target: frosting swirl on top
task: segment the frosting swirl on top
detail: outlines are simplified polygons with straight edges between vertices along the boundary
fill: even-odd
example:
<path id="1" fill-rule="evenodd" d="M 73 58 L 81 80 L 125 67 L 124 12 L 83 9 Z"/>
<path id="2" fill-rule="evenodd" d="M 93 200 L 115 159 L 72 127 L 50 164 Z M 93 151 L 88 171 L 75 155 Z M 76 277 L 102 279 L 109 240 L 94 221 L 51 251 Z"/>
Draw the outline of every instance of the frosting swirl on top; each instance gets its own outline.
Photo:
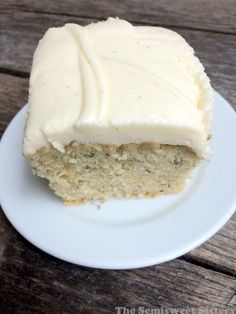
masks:
<path id="1" fill-rule="evenodd" d="M 34 55 L 33 64 L 30 78 L 29 101 L 29 115 L 25 131 L 24 146 L 24 151 L 26 155 L 35 153 L 39 148 L 51 145 L 63 152 L 65 145 L 74 140 L 80 143 L 93 143 L 118 145 L 131 143 L 154 142 L 173 145 L 184 145 L 190 147 L 202 158 L 207 158 L 209 154 L 209 144 L 207 140 L 210 132 L 212 113 L 212 91 L 209 80 L 202 65 L 194 55 L 194 51 L 181 36 L 174 32 L 160 27 L 134 26 L 123 20 L 110 18 L 106 21 L 92 24 L 83 27 L 75 24 L 67 24 L 62 27 L 49 29 L 39 43 Z"/>

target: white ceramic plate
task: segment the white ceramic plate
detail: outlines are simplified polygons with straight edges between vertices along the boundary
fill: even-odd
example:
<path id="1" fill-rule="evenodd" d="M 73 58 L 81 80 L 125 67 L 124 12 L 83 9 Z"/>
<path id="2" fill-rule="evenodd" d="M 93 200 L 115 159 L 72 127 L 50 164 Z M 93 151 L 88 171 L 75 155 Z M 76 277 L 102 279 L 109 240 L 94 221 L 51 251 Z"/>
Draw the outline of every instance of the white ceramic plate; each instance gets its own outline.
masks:
<path id="1" fill-rule="evenodd" d="M 81 265 L 101 268 L 120 269 L 141 267 L 160 263 L 177 257 L 191 250 L 201 244 L 219 230 L 232 215 L 236 206 L 236 124 L 235 113 L 230 106 L 219 94 L 215 93 L 215 104 L 213 138 L 211 143 L 213 155 L 209 162 L 204 162 L 196 171 L 183 193 L 172 196 L 164 196 L 153 199 L 129 200 L 117 200 L 113 199 L 106 202 L 98 209 L 96 203 L 79 206 L 67 207 L 55 196 L 44 181 L 32 175 L 31 170 L 22 154 L 22 144 L 24 123 L 26 111 L 26 106 L 13 119 L 2 138 L 0 146 L 0 198 L 3 209 L 7 217 L 14 227 L 27 239 L 37 247 L 50 254 L 64 260 Z"/>

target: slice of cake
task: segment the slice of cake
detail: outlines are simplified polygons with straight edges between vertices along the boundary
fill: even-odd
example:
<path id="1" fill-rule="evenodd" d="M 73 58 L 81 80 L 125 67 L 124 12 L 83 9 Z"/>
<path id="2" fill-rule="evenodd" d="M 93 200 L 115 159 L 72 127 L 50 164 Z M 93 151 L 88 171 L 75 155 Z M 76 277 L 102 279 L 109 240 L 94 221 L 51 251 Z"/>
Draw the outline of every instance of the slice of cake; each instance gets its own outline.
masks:
<path id="1" fill-rule="evenodd" d="M 110 197 L 148 197 L 179 192 L 183 189 L 186 178 L 198 162 L 209 157 L 209 145 L 208 140 L 210 133 L 212 113 L 212 90 L 207 76 L 202 65 L 194 55 L 194 51 L 181 36 L 170 30 L 158 27 L 139 26 L 135 27 L 123 20 L 110 18 L 104 22 L 94 23 L 84 27 L 74 24 L 67 24 L 62 27 L 49 29 L 39 43 L 34 55 L 33 64 L 30 79 L 28 119 L 26 124 L 24 142 L 24 154 L 29 161 L 35 174 L 48 180 L 50 186 L 65 202 L 76 203 L 96 199 L 106 199 Z"/>

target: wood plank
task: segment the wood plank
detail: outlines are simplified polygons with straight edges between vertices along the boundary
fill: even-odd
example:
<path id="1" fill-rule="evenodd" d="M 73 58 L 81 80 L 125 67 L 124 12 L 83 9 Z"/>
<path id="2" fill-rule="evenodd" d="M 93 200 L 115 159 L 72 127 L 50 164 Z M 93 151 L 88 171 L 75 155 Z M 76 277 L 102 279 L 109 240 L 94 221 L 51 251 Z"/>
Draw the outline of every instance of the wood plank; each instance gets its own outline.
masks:
<path id="1" fill-rule="evenodd" d="M 111 271 L 88 269 L 60 261 L 38 250 L 20 236 L 10 225 L 3 214 L 0 207 L 0 313 L 39 313 L 52 311 L 52 313 L 115 313 L 115 307 L 119 306 L 134 307 L 142 306 L 148 308 L 180 308 L 205 307 L 206 309 L 219 307 L 232 310 L 236 307 L 235 281 L 233 277 L 195 265 L 179 259 L 157 266 L 137 270 L 121 271 Z M 29 74 L 32 53 L 37 41 L 48 26 L 61 25 L 68 21 L 68 17 L 47 14 L 19 13 L 19 5 L 25 10 L 47 11 L 51 8 L 60 14 L 63 10 L 68 14 L 83 14 L 78 9 L 82 3 L 84 11 L 99 14 L 100 7 L 96 10 L 97 0 L 92 2 L 83 0 L 77 2 L 71 0 L 54 2 L 47 0 L 47 8 L 38 1 L 20 1 L 9 0 L 0 2 L 0 71 L 10 68 L 12 73 L 16 71 Z M 236 108 L 236 92 L 234 87 L 235 67 L 235 41 L 233 36 L 182 30 L 182 34 L 190 41 L 205 64 L 215 86 L 230 100 Z M 203 245 L 185 256 L 187 260 L 211 266 L 231 273 L 235 272 L 236 242 L 235 236 L 236 214 L 223 229 Z M 28 79 L 5 74 L 0 74 L 0 134 L 18 109 L 27 101 Z M 232 31 L 231 18 L 235 11 L 231 13 L 229 21 L 225 18 L 228 4 L 234 1 L 227 1 L 223 2 L 211 1 L 216 7 L 209 15 L 211 21 L 204 24 L 196 26 L 194 19 L 198 17 L 198 5 L 202 2 L 209 9 L 207 1 L 200 0 L 196 4 L 181 0 L 177 2 L 172 2 L 173 13 L 178 12 L 176 6 L 186 5 L 185 13 L 196 8 L 191 17 L 186 17 L 185 23 L 193 19 L 193 27 L 203 27 L 208 23 L 212 23 L 211 17 L 218 13 L 220 15 L 213 18 L 218 22 L 213 27 L 214 31 L 226 28 L 227 33 Z M 111 11 L 121 7 L 123 14 L 127 14 L 122 7 L 125 2 L 112 0 L 108 1 L 100 0 L 103 14 L 112 5 Z M 87 23 L 90 19 L 79 19 L 75 17 L 69 17 L 71 22 Z M 158 13 L 149 12 L 144 14 L 144 19 L 159 17 Z M 139 18 L 141 5 L 137 8 L 130 4 L 132 12 Z M 10 4 L 17 12 L 2 14 L 2 8 L 8 11 Z M 155 1 L 147 0 L 145 4 L 151 4 L 150 8 L 158 8 Z M 226 6 L 226 11 L 218 12 L 218 6 Z M 164 11 L 160 14 L 162 19 L 164 12 L 169 19 L 169 12 Z M 164 0 L 159 0 L 158 4 L 164 4 Z M 181 11 L 179 17 L 185 18 Z M 145 0 L 140 0 L 137 4 L 141 4 Z M 219 25 L 222 19 L 223 26 Z M 170 21 L 175 21 L 173 16 Z M 204 19 L 200 13 L 200 19 Z M 167 0 L 168 6 L 171 2 Z"/>
<path id="2" fill-rule="evenodd" d="M 124 306 L 129 308 L 142 306 L 146 308 L 167 308 L 212 307 L 234 309 L 235 278 L 179 260 L 176 260 L 156 266 L 133 270 L 114 271 L 93 269 L 81 267 L 64 262 L 50 256 L 38 250 L 26 241 L 12 229 L 1 212 L 0 214 L 0 313 L 9 313 L 55 313 L 115 313 L 115 307 Z"/>
<path id="3" fill-rule="evenodd" d="M 194 263 L 198 262 L 201 264 L 208 265 L 215 268 L 226 272 L 231 274 L 235 276 L 236 274 L 236 212 L 233 216 L 222 229 L 209 240 L 196 249 L 192 251 L 185 255 L 186 261 L 193 261 Z"/>
<path id="4" fill-rule="evenodd" d="M 20 108 L 27 102 L 28 92 L 28 80 L 13 76 L 4 74 L 0 74 L 0 135 L 1 135 L 11 120 Z"/>
<path id="5" fill-rule="evenodd" d="M 72 15 L 82 17 L 90 17 L 98 19 L 103 19 L 111 16 L 123 18 L 132 21 L 137 21 L 141 23 L 169 26 L 192 28 L 222 32 L 236 33 L 236 27 L 235 22 L 236 18 L 235 0 L 227 0 L 223 1 L 213 0 L 209 1 L 205 0 L 181 0 L 177 1 L 167 0 L 160 0 L 156 1 L 150 0 L 119 0 L 95 0 L 91 1 L 83 0 L 67 0 L 47 1 L 46 6 L 44 1 L 32 0 L 31 1 L 25 0 L 21 1 L 15 0 L 0 1 L 0 11 L 7 10 L 20 12 L 21 11 L 33 11 L 40 12 Z"/>
<path id="6" fill-rule="evenodd" d="M 29 72 L 30 70 L 33 52 L 38 42 L 42 35 L 49 27 L 56 26 L 60 26 L 67 22 L 74 22 L 83 25 L 91 22 L 91 19 L 80 19 L 75 17 L 71 17 L 43 14 L 39 14 L 27 12 L 19 14 L 14 12 L 12 13 L 6 13 L 1 15 L 0 36 L 0 68 L 15 70 L 25 72 Z M 189 30 L 178 30 L 194 48 L 197 55 L 203 63 L 212 81 L 213 87 L 217 90 L 232 103 L 236 109 L 236 91 L 235 87 L 236 67 L 236 41 L 234 35 L 224 35 L 220 34 Z M 174 27 L 173 30 L 177 31 Z"/>
<path id="7" fill-rule="evenodd" d="M 195 262 L 199 262 L 203 264 L 209 265 L 217 269 L 225 271 L 232 274 L 236 274 L 236 231 L 236 213 L 227 224 L 213 237 L 198 248 L 185 255 L 185 259 Z M 0 74 L 0 135 L 16 113 L 27 101 L 28 85 L 28 79 L 11 76 L 13 75 Z"/>

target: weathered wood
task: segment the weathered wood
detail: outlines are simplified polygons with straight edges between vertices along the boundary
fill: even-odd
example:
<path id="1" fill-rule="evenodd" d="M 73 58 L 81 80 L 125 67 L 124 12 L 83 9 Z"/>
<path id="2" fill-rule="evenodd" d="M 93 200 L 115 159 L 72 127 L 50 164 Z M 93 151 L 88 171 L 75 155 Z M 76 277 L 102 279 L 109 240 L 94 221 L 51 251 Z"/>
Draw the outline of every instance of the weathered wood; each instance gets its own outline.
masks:
<path id="1" fill-rule="evenodd" d="M 6 219 L 0 208 L 0 313 L 88 313 L 115 313 L 115 306 L 156 308 L 160 307 L 175 308 L 198 307 L 227 307 L 232 309 L 236 305 L 235 286 L 235 278 L 221 273 L 236 274 L 236 235 L 235 231 L 236 215 L 214 236 L 200 247 L 187 254 L 182 258 L 157 266 L 137 270 L 121 271 L 94 270 L 69 264 L 56 259 L 35 248 L 15 231 Z M 235 87 L 236 67 L 236 52 L 235 27 L 236 12 L 234 8 L 235 0 L 218 1 L 214 0 L 181 0 L 177 1 L 165 0 L 134 0 L 130 1 L 102 0 L 90 1 L 86 0 L 48 1 L 7 0 L 0 2 L 0 72 L 8 72 L 14 75 L 0 74 L 0 135 L 18 110 L 27 100 L 28 79 L 14 76 L 25 76 L 29 74 L 33 52 L 38 41 L 44 32 L 51 26 L 59 26 L 69 22 L 84 24 L 111 16 L 119 16 L 138 23 L 168 26 L 183 35 L 195 49 L 197 54 L 205 65 L 214 87 L 226 97 L 236 109 L 236 91 Z"/>
<path id="2" fill-rule="evenodd" d="M 28 80 L 13 76 L 4 74 L 0 74 L 0 134 L 2 134 L 5 129 L 18 110 L 27 102 L 28 92 Z"/>
<path id="3" fill-rule="evenodd" d="M 211 266 L 217 269 L 219 269 L 232 274 L 236 276 L 236 214 L 235 213 L 231 219 L 228 222 L 220 231 L 209 240 L 202 245 L 198 248 L 185 255 L 186 260 L 192 261 L 196 263 L 196 262 L 200 262 L 202 264 Z"/>
<path id="4" fill-rule="evenodd" d="M 91 19 L 81 19 L 73 17 L 59 16 L 46 14 L 26 13 L 19 14 L 15 12 L 1 15 L 0 42 L 0 68 L 16 70 L 29 73 L 31 65 L 33 52 L 39 40 L 44 32 L 51 26 L 60 26 L 67 22 L 72 22 L 79 23 L 83 25 L 91 22 Z M 224 35 L 220 34 L 189 30 L 178 30 L 194 48 L 197 54 L 205 66 L 215 88 L 232 103 L 233 106 L 236 106 L 236 91 L 235 87 L 236 67 L 236 40 L 234 35 Z"/>
<path id="5" fill-rule="evenodd" d="M 67 0 L 47 1 L 47 2 L 35 0 L 31 1 L 25 0 L 21 1 L 15 0 L 0 1 L 0 11 L 7 10 L 16 10 L 19 14 L 23 11 L 29 11 L 49 13 L 64 14 L 82 17 L 90 17 L 99 19 L 103 19 L 110 16 L 123 18 L 131 21 L 149 24 L 168 26 L 172 26 L 210 30 L 220 32 L 227 32 L 236 33 L 236 27 L 235 23 L 236 17 L 236 13 L 234 9 L 235 5 L 235 0 L 226 0 L 222 1 L 216 0 L 180 0 L 176 1 L 170 0 L 160 0 L 156 1 L 150 0 L 119 0 L 95 0 L 91 1 L 85 0 Z"/>
<path id="6" fill-rule="evenodd" d="M 135 270 L 120 271 L 98 270 L 81 267 L 58 260 L 38 250 L 26 241 L 12 229 L 1 212 L 0 213 L 0 293 L 0 313 L 7 313 L 54 313 L 116 313 L 115 307 L 122 306 L 134 308 L 141 306 L 148 308 L 165 307 L 169 308 L 204 307 L 227 307 L 233 309 L 234 303 L 235 281 L 232 277 L 179 260 L 175 260 L 161 265 Z"/>

